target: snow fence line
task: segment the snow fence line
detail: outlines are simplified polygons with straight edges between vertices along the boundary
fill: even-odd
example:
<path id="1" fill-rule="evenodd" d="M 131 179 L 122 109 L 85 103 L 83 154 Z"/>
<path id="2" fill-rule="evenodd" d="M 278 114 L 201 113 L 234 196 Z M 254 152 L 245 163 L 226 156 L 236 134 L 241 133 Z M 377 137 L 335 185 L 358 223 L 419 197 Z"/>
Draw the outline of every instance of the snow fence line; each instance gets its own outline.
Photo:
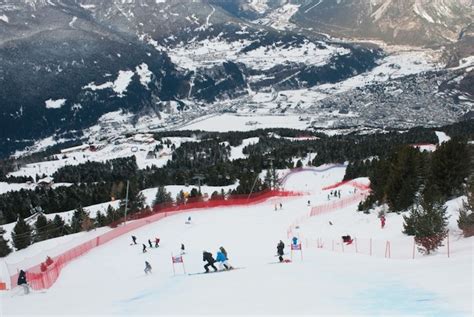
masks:
<path id="1" fill-rule="evenodd" d="M 353 237 L 352 243 L 348 244 L 342 241 L 342 238 L 326 237 L 319 237 L 315 239 L 299 237 L 304 243 L 305 248 L 315 248 L 340 253 L 359 254 L 390 259 L 397 259 L 402 260 L 419 258 L 420 253 L 414 237 L 409 237 L 399 239 L 395 241 L 391 240 L 380 240 L 369 238 L 361 238 Z M 450 233 L 448 233 L 442 244 L 435 254 L 445 255 L 449 258 L 452 253 L 452 236 L 450 239 Z"/>
<path id="2" fill-rule="evenodd" d="M 129 232 L 167 217 L 195 209 L 197 211 L 207 208 L 253 205 L 274 197 L 282 197 L 301 196 L 305 194 L 291 191 L 268 190 L 248 195 L 242 195 L 220 196 L 207 200 L 188 199 L 184 204 L 159 204 L 154 206 L 153 209 L 145 209 L 121 219 L 111 225 L 114 229 L 92 239 L 64 252 L 61 254 L 52 258 L 53 262 L 48 265 L 41 263 L 25 269 L 21 263 L 28 263 L 28 259 L 10 266 L 7 263 L 7 269 L 10 276 L 10 289 L 14 288 L 17 284 L 18 277 L 20 268 L 26 271 L 27 280 L 33 290 L 49 289 L 57 280 L 61 271 L 67 264 L 91 250 Z M 119 225 L 125 221 L 130 221 L 124 225 Z M 47 254 L 43 255 L 46 259 Z"/>
<path id="3" fill-rule="evenodd" d="M 294 236 L 294 232 L 300 224 L 306 221 L 311 217 L 317 216 L 323 214 L 336 211 L 358 203 L 367 197 L 370 191 L 367 189 L 351 196 L 344 198 L 331 201 L 331 202 L 312 207 L 310 212 L 308 215 L 304 215 L 293 221 L 293 223 L 288 227 L 287 232 L 287 237 L 290 238 Z M 337 187 L 341 185 L 335 186 Z"/>

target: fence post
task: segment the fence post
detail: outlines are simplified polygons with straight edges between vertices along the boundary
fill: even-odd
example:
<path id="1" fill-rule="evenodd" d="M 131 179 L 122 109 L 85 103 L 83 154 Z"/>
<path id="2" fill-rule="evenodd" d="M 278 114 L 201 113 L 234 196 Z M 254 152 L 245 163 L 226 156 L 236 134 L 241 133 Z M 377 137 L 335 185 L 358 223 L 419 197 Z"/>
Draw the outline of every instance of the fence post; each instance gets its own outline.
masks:
<path id="1" fill-rule="evenodd" d="M 447 253 L 449 259 L 450 256 L 450 248 L 449 235 L 449 231 L 448 229 L 447 242 Z"/>
<path id="2" fill-rule="evenodd" d="M 355 252 L 358 253 L 357 239 L 356 237 L 355 240 Z"/>

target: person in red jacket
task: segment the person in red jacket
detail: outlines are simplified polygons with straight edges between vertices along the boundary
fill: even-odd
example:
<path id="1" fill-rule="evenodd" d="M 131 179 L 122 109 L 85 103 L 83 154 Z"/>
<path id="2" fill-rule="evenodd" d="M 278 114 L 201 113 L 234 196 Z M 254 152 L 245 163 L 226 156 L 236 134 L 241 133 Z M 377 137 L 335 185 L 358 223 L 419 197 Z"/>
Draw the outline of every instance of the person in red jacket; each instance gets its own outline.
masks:
<path id="1" fill-rule="evenodd" d="M 380 218 L 381 224 L 381 228 L 383 229 L 385 225 L 386 219 L 384 215 L 383 214 Z"/>

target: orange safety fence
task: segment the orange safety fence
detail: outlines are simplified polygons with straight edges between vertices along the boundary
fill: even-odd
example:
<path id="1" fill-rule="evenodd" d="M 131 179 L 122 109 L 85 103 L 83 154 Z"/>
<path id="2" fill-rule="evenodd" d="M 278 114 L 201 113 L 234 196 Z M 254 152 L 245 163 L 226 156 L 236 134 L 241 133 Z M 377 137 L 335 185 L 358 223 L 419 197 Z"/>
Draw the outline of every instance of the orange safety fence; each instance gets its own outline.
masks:
<path id="1" fill-rule="evenodd" d="M 194 209 L 197 211 L 207 208 L 230 206 L 241 206 L 257 204 L 274 197 L 284 197 L 299 196 L 304 195 L 301 193 L 288 191 L 268 190 L 248 195 L 235 195 L 215 197 L 209 200 L 189 199 L 184 204 L 162 204 L 156 205 L 151 209 L 145 209 L 127 216 L 128 224 L 119 226 L 125 219 L 121 219 L 111 225 L 114 229 L 76 246 L 64 252 L 57 256 L 52 257 L 53 262 L 46 266 L 41 263 L 25 268 L 28 259 L 13 265 L 7 265 L 10 275 L 11 288 L 16 286 L 20 269 L 25 270 L 28 282 L 34 290 L 47 289 L 51 287 L 57 280 L 63 267 L 75 259 L 81 256 L 96 247 L 136 229 L 169 216 L 174 215 Z"/>
<path id="2" fill-rule="evenodd" d="M 361 192 L 359 193 L 346 198 L 341 199 L 337 199 L 328 203 L 313 207 L 311 210 L 310 215 L 311 217 L 316 216 L 321 214 L 335 211 L 341 209 L 359 202 L 367 196 L 367 192 Z"/>

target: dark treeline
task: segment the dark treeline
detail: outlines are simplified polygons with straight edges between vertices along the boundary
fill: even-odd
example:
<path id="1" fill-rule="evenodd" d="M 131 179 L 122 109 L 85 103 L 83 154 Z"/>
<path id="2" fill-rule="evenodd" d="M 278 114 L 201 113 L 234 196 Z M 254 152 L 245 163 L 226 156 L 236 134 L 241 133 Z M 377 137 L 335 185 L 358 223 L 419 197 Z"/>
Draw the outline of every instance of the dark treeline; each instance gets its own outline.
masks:
<path id="1" fill-rule="evenodd" d="M 396 132 L 366 135 L 351 134 L 347 135 L 327 136 L 318 134 L 318 139 L 310 140 L 287 139 L 305 135 L 317 135 L 306 131 L 286 129 L 258 130 L 246 132 L 213 133 L 190 131 L 159 132 L 156 136 L 164 138 L 160 147 L 166 146 L 174 148 L 172 156 L 166 165 L 160 168 L 153 166 L 139 171 L 134 157 L 122 158 L 101 162 L 88 162 L 74 166 L 67 166 L 60 169 L 53 175 L 55 182 L 71 182 L 73 186 L 50 189 L 40 188 L 7 193 L 0 195 L 0 210 L 3 217 L 0 223 L 16 221 L 18 215 L 27 218 L 34 207 L 41 206 L 46 213 L 54 213 L 125 197 L 125 183 L 129 179 L 132 192 L 137 192 L 146 188 L 168 185 L 181 185 L 198 184 L 197 176 L 202 178 L 202 184 L 213 186 L 223 186 L 233 184 L 239 179 L 240 186 L 233 193 L 245 194 L 252 190 L 260 190 L 272 182 L 255 182 L 256 177 L 263 169 L 269 169 L 271 160 L 274 168 L 294 168 L 293 158 L 303 157 L 310 152 L 317 153 L 312 165 L 350 161 L 347 177 L 370 176 L 376 187 L 378 182 L 386 182 L 378 180 L 377 174 L 369 174 L 369 170 L 374 170 L 376 162 L 379 170 L 394 159 L 392 153 L 404 144 L 423 143 L 436 143 L 437 139 L 432 129 L 416 128 L 402 133 Z M 246 159 L 229 160 L 231 144 L 239 145 L 244 138 L 259 137 L 260 141 L 243 149 L 249 155 Z M 426 154 L 415 154 L 416 150 L 407 151 L 407 157 L 397 158 L 401 162 L 413 160 L 424 162 L 416 166 L 417 170 L 426 165 Z M 177 149 L 165 139 L 172 136 L 198 137 L 198 142 L 184 142 Z M 450 130 L 463 131 L 471 129 L 458 124 Z M 361 166 L 360 161 L 369 157 L 378 157 L 375 161 L 367 161 Z M 379 195 L 379 189 L 374 188 L 374 195 Z M 473 122 L 467 122 L 466 126 L 471 127 Z M 375 197 L 378 200 L 386 194 Z M 402 180 L 410 178 L 402 176 Z M 397 187 L 394 180 L 392 186 Z"/>
<path id="2" fill-rule="evenodd" d="M 347 170 L 347 177 L 370 176 L 372 194 L 359 206 L 359 210 L 368 210 L 376 204 L 386 203 L 391 211 L 399 212 L 406 210 L 421 198 L 428 203 L 435 202 L 443 202 L 449 199 L 465 194 L 465 187 L 470 169 L 473 164 L 469 149 L 473 145 L 468 145 L 465 138 L 456 137 L 443 143 L 433 152 L 422 151 L 410 146 L 401 146 L 390 152 L 387 157 L 375 159 L 370 162 L 353 162 Z"/>

